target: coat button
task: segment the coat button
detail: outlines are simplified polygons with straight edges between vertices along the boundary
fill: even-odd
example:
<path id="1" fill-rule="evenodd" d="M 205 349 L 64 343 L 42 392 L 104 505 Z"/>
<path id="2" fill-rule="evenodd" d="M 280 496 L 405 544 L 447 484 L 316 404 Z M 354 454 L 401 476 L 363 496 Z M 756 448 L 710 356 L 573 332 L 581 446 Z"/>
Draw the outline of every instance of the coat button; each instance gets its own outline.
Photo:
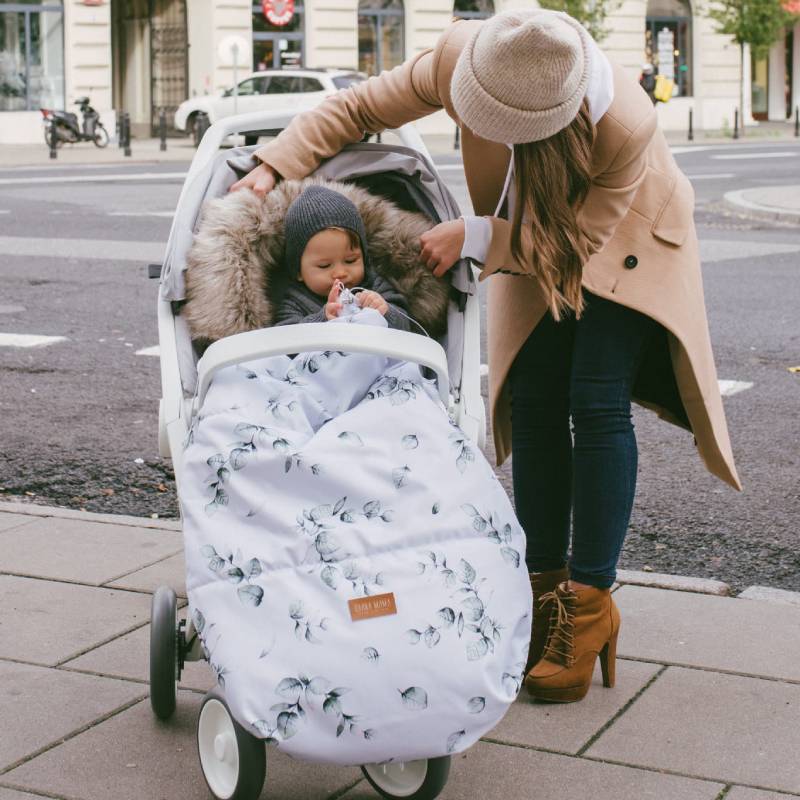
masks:
<path id="1" fill-rule="evenodd" d="M 636 256 L 632 255 L 627 255 L 624 261 L 624 265 L 626 269 L 634 269 L 638 264 L 638 260 Z"/>

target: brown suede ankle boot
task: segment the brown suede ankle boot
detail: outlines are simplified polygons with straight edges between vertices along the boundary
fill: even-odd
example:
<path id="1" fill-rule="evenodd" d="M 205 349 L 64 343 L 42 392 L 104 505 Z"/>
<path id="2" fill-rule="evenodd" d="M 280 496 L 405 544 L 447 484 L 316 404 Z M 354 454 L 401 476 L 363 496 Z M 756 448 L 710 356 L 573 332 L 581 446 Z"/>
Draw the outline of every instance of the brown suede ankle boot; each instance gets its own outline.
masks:
<path id="1" fill-rule="evenodd" d="M 541 659 L 547 639 L 551 614 L 550 615 L 552 601 L 542 602 L 542 596 L 553 592 L 559 584 L 568 579 L 568 571 L 566 567 L 538 573 L 529 573 L 530 582 L 533 594 L 533 615 L 531 641 L 525 671 L 526 675 L 537 662 Z"/>
<path id="2" fill-rule="evenodd" d="M 532 697 L 541 701 L 566 703 L 582 699 L 589 689 L 596 660 L 600 656 L 604 687 L 614 686 L 616 645 L 620 624 L 620 615 L 608 589 L 587 588 L 578 591 L 570 590 L 566 582 L 559 585 L 554 592 L 542 597 L 542 602 L 550 602 L 551 618 L 549 634 L 542 658 L 525 678 L 525 685 Z"/>

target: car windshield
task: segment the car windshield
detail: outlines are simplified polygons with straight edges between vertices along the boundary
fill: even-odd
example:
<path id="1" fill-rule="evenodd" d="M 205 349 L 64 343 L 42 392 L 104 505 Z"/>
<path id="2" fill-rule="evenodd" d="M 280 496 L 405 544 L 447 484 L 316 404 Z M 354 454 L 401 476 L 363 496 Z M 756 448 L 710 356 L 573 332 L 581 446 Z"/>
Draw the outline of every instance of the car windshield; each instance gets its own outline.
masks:
<path id="1" fill-rule="evenodd" d="M 365 77 L 357 73 L 350 73 L 343 75 L 337 75 L 332 78 L 332 82 L 337 89 L 344 89 L 355 83 L 362 82 Z"/>

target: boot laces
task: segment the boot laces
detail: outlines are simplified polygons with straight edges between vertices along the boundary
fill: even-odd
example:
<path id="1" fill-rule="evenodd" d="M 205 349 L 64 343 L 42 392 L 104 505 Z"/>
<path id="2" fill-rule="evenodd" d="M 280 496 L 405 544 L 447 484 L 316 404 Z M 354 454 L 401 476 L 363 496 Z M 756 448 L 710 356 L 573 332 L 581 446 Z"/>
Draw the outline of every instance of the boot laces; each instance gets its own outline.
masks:
<path id="1" fill-rule="evenodd" d="M 575 664 L 574 642 L 575 594 L 562 592 L 557 589 L 541 596 L 541 604 L 551 603 L 550 628 L 542 659 L 561 664 L 567 667 L 571 667 Z"/>

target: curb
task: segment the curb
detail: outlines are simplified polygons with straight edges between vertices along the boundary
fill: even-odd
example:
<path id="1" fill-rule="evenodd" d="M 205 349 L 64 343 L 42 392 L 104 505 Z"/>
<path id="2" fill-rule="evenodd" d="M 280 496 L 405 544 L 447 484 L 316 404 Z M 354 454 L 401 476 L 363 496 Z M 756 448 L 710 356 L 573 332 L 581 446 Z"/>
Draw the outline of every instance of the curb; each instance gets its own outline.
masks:
<path id="1" fill-rule="evenodd" d="M 7 513 L 45 518 L 57 518 L 77 520 L 92 523 L 109 524 L 180 532 L 182 528 L 179 521 L 77 511 L 64 508 L 17 502 L 0 502 L 0 514 Z M 725 582 L 713 579 L 634 570 L 617 570 L 617 588 L 627 585 L 725 597 L 732 597 L 731 587 Z M 755 585 L 749 587 L 737 595 L 735 599 L 745 599 L 800 607 L 800 592 Z"/>
<path id="2" fill-rule="evenodd" d="M 621 585 L 630 585 L 679 591 L 720 596 L 731 596 L 731 587 L 726 583 L 718 580 L 643 571 L 623 570 L 617 570 L 617 582 Z"/>
<path id="3" fill-rule="evenodd" d="M 755 203 L 743 197 L 753 189 L 729 191 L 723 197 L 723 204 L 732 211 L 758 219 L 781 222 L 794 225 L 800 225 L 800 211 L 789 210 L 784 208 Z"/>
<path id="4" fill-rule="evenodd" d="M 176 520 L 166 520 L 120 515 L 78 511 L 65 508 L 17 502 L 0 502 L 0 513 L 11 513 L 21 515 L 78 520 L 86 522 L 175 531 L 181 531 L 181 523 Z"/>

